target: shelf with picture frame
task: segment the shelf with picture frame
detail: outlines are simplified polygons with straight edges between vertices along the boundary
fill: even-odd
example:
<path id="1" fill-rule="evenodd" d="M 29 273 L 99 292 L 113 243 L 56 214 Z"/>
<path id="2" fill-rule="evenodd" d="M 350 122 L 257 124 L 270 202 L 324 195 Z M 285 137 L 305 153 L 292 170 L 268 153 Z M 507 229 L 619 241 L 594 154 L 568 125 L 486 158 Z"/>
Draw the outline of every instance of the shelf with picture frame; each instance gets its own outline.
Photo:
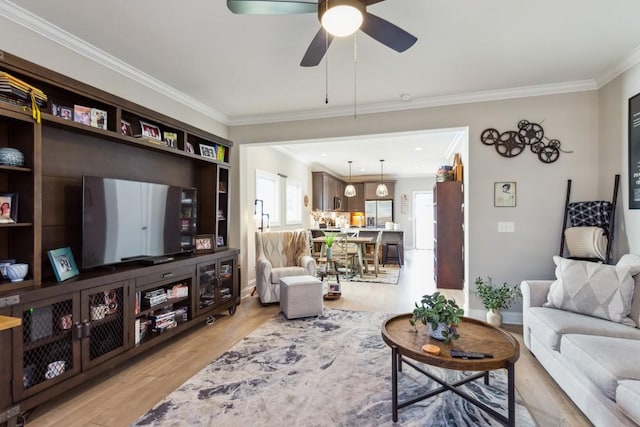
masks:
<path id="1" fill-rule="evenodd" d="M 75 204 L 79 209 L 81 176 L 102 169 L 105 176 L 122 174 L 126 177 L 135 178 L 140 172 L 133 163 L 121 172 L 110 158 L 114 151 L 121 152 L 119 159 L 145 158 L 157 159 L 167 155 L 178 159 L 184 170 L 175 173 L 192 180 L 183 186 L 195 186 L 217 174 L 217 166 L 229 164 L 232 142 L 152 110 L 4 52 L 0 50 L 0 69 L 43 91 L 48 96 L 48 103 L 40 109 L 42 126 L 35 123 L 29 106 L 0 100 L 0 146 L 18 147 L 28 160 L 21 166 L 0 165 L 0 192 L 19 192 L 20 218 L 17 223 L 0 225 L 0 259 L 18 258 L 31 266 L 24 285 L 11 285 L 0 287 L 0 293 L 20 286 L 41 285 L 53 277 L 50 267 L 41 259 L 46 250 L 69 245 L 78 258 L 81 252 L 80 232 L 77 228 L 80 218 L 68 219 L 54 201 L 57 195 L 66 199 L 71 188 Z M 206 188 L 212 193 L 203 197 L 212 200 L 211 206 L 198 207 L 205 215 L 213 219 L 210 224 L 197 224 L 197 232 L 216 234 L 216 187 L 209 183 Z M 135 137 L 141 131 L 142 123 L 152 124 L 158 131 L 159 143 Z M 222 159 L 202 157 L 198 151 L 199 144 L 222 148 Z M 58 231 L 42 242 L 47 227 L 55 227 Z M 176 161 L 163 161 L 157 164 L 176 164 Z M 141 154 L 140 149 L 158 154 Z M 193 154 L 188 151 L 188 145 L 195 147 Z M 85 118 L 75 117 L 83 112 Z M 53 215 L 49 213 L 53 207 L 56 211 Z M 48 212 L 43 222 L 43 211 Z M 82 149 L 86 160 L 81 158 Z M 3 138 L 3 133 L 11 135 Z M 48 157 L 53 150 L 55 155 Z"/>

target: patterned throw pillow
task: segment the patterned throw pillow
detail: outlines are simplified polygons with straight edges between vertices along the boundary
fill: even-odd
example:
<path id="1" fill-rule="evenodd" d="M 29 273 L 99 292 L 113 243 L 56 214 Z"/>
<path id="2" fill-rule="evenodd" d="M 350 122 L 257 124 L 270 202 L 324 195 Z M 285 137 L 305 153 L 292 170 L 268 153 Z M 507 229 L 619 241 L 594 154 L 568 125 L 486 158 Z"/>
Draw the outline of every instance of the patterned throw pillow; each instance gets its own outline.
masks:
<path id="1" fill-rule="evenodd" d="M 557 280 L 552 284 L 544 306 L 570 311 L 601 318 L 631 326 L 636 326 L 635 322 L 629 318 L 630 307 L 635 284 L 632 275 L 637 273 L 637 268 L 630 266 L 616 266 L 584 261 L 569 260 L 555 255 L 553 259 L 557 267 L 555 271 Z"/>

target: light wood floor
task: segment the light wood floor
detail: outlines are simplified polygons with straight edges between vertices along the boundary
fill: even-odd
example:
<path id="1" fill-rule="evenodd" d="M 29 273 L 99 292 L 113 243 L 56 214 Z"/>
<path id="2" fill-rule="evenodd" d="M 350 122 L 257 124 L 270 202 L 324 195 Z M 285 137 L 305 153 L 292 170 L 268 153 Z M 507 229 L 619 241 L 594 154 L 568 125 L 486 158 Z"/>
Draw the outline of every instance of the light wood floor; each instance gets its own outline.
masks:
<path id="1" fill-rule="evenodd" d="M 211 326 L 202 325 L 184 333 L 165 346 L 128 361 L 117 368 L 84 384 L 33 410 L 27 420 L 27 426 L 126 426 L 138 418 L 180 385 L 267 320 L 279 312 L 278 304 L 262 308 L 256 296 L 243 299 L 234 316 L 223 315 Z M 402 269 L 398 286 L 354 283 L 343 284 L 343 296 L 338 300 L 325 302 L 326 306 L 345 309 L 395 313 L 409 312 L 420 296 L 435 291 L 432 276 L 432 253 L 428 251 L 407 251 L 405 265 Z M 522 329 L 518 326 L 506 326 L 521 342 L 521 356 L 516 365 L 516 387 L 539 426 L 589 426 L 588 421 L 539 365 L 522 343 Z M 462 303 L 464 298 L 462 291 L 442 291 Z"/>

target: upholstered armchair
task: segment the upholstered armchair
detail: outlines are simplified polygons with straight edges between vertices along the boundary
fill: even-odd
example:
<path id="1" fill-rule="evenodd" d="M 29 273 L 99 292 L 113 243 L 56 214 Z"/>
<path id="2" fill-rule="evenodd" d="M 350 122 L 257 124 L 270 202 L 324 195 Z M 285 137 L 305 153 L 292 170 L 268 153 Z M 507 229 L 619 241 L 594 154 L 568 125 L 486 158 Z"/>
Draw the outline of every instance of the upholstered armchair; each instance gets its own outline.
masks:
<path id="1" fill-rule="evenodd" d="M 256 289 L 262 304 L 280 302 L 280 278 L 289 276 L 316 275 L 316 264 L 310 253 L 308 230 L 286 230 L 288 231 L 256 232 L 255 236 L 256 256 Z"/>

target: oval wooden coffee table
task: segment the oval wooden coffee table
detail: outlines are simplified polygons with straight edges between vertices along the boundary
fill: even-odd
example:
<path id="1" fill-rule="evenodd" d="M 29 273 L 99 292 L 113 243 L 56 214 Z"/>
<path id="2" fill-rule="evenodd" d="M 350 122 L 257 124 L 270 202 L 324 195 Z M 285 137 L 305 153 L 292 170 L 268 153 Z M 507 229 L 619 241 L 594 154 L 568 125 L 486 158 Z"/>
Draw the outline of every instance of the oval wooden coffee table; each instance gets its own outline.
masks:
<path id="1" fill-rule="evenodd" d="M 515 426 L 515 363 L 519 357 L 519 343 L 513 336 L 497 328 L 475 319 L 464 317 L 458 327 L 459 339 L 447 344 L 430 337 L 426 326 L 418 322 L 418 332 L 410 325 L 411 313 L 393 316 L 382 323 L 382 338 L 392 351 L 392 400 L 393 422 L 398 421 L 398 410 L 448 390 L 457 394 L 480 408 L 506 425 Z M 461 385 L 483 377 L 485 384 L 489 383 L 488 370 L 507 369 L 508 379 L 508 408 L 506 416 L 489 407 L 463 391 L 456 388 Z M 398 372 L 401 372 L 403 362 L 442 386 L 423 395 L 398 404 Z M 410 360 L 441 368 L 465 371 L 481 371 L 481 373 L 467 377 L 453 384 L 449 384 L 425 371 Z M 463 359 L 450 357 L 450 349 L 491 354 L 491 358 L 475 359 Z M 440 348 L 441 352 L 438 356 L 422 352 L 422 346 L 429 343 Z"/>

